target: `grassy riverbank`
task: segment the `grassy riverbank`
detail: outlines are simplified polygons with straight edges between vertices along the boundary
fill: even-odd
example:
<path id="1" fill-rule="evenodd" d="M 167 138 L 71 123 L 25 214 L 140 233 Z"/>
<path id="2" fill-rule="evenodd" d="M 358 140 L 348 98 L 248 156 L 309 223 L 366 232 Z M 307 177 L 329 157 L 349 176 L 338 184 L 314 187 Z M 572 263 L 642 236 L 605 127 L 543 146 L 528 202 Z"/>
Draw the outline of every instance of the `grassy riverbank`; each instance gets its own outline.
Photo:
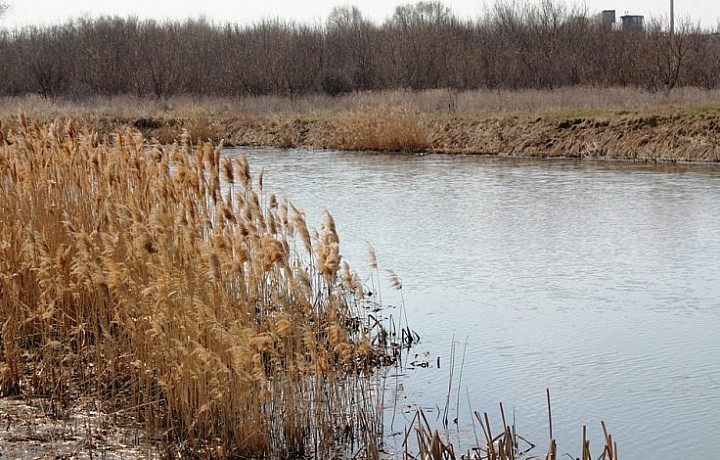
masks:
<path id="1" fill-rule="evenodd" d="M 226 145 L 319 149 L 412 151 L 540 157 L 600 158 L 652 161 L 720 161 L 720 93 L 693 89 L 681 89 L 668 93 L 651 93 L 630 89 L 569 88 L 552 91 L 495 92 L 481 91 L 462 93 L 448 91 L 364 93 L 341 97 L 313 96 L 291 100 L 284 98 L 199 99 L 181 98 L 159 100 L 126 98 L 96 99 L 83 103 L 50 100 L 33 97 L 4 99 L 0 105 L 0 118 L 7 130 L 17 126 L 17 113 L 20 106 L 34 119 L 43 122 L 70 117 L 82 120 L 90 128 L 104 136 L 118 129 L 131 128 L 162 143 L 170 143 L 187 130 L 194 139 L 225 140 Z"/>

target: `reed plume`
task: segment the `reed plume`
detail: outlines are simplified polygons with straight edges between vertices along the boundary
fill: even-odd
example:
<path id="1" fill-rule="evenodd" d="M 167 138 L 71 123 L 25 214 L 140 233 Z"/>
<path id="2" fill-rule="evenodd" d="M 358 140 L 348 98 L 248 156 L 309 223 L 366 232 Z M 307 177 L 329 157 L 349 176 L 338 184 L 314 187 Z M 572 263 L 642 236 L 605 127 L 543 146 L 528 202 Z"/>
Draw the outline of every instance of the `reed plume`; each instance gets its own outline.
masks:
<path id="1" fill-rule="evenodd" d="M 253 188 L 248 160 L 223 158 L 219 146 L 201 142 L 193 145 L 187 132 L 171 146 L 150 142 L 133 130 L 116 133 L 104 141 L 77 122 L 36 124 L 21 113 L 16 131 L 0 132 L 0 319 L 1 329 L 0 394 L 44 395 L 69 406 L 73 399 L 92 396 L 142 422 L 147 438 L 176 444 L 190 454 L 202 457 L 283 457 L 301 455 L 328 457 L 347 446 L 333 434 L 350 428 L 360 434 L 360 418 L 380 416 L 356 394 L 368 390 L 367 379 L 388 354 L 374 339 L 380 326 L 357 320 L 365 300 L 363 285 L 348 266 L 341 272 L 340 241 L 330 212 L 320 230 L 309 230 L 302 211 L 271 194 L 264 208 Z"/>

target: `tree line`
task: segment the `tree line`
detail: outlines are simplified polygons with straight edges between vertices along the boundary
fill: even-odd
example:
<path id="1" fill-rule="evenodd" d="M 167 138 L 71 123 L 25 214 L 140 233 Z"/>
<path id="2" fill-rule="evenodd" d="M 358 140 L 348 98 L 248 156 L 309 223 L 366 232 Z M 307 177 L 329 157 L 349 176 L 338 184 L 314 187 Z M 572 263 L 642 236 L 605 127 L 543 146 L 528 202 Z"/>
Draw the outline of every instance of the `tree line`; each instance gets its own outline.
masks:
<path id="1" fill-rule="evenodd" d="M 576 85 L 643 87 L 650 90 L 668 90 L 678 86 L 695 86 L 710 89 L 720 87 L 720 34 L 681 21 L 672 36 L 658 19 L 649 21 L 644 29 L 621 30 L 580 9 L 554 0 L 544 0 L 537 4 L 508 0 L 499 0 L 476 20 L 460 19 L 440 2 L 421 2 L 399 6 L 391 17 L 379 24 L 366 19 L 357 7 L 336 7 L 322 24 L 303 24 L 280 20 L 264 20 L 249 26 L 217 24 L 201 19 L 162 22 L 119 17 L 81 18 L 59 25 L 0 31 L 0 95 L 40 94 L 46 97 L 84 98 L 95 95 L 125 95 L 167 97 L 179 94 L 237 96 L 280 95 L 292 97 L 320 91 L 334 95 L 352 91 L 398 89 L 419 90 L 441 88 L 457 90 L 488 89 L 548 89 Z"/>

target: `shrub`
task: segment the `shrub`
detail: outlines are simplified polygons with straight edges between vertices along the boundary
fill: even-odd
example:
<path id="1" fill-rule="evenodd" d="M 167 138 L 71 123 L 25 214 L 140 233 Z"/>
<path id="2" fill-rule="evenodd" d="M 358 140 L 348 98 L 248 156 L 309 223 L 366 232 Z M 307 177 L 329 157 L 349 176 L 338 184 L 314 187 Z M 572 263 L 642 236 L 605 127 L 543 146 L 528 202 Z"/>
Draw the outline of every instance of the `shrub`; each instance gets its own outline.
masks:
<path id="1" fill-rule="evenodd" d="M 325 71 L 321 79 L 320 84 L 323 92 L 334 97 L 351 92 L 354 88 L 351 80 L 345 73 L 335 70 Z"/>

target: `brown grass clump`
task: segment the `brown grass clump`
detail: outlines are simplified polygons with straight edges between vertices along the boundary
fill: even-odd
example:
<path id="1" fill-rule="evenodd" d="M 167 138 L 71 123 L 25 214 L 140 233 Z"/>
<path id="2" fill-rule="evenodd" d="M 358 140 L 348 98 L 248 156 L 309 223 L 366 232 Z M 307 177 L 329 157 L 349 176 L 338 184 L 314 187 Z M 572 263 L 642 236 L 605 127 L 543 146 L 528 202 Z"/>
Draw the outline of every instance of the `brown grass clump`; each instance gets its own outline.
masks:
<path id="1" fill-rule="evenodd" d="M 329 140 L 328 147 L 333 149 L 352 150 L 411 151 L 429 150 L 430 144 L 426 131 L 421 124 L 422 119 L 419 114 L 405 107 L 389 108 L 383 106 L 378 108 L 369 108 L 363 111 L 347 112 L 334 119 L 335 127 L 331 140 Z"/>
<path id="2" fill-rule="evenodd" d="M 364 398 L 373 368 L 389 359 L 382 339 L 386 334 L 369 326 L 358 312 L 367 302 L 358 276 L 341 263 L 338 236 L 330 213 L 320 230 L 308 230 L 303 213 L 285 200 L 278 200 L 251 177 L 246 159 L 221 159 L 219 146 L 201 142 L 193 145 L 188 135 L 170 146 L 150 142 L 131 129 L 104 139 L 71 121 L 38 125 L 21 114 L 14 130 L 0 130 L 0 354 L 0 393 L 50 397 L 58 407 L 69 407 L 74 397 L 90 396 L 101 403 L 103 410 L 122 412 L 143 425 L 146 436 L 202 457 L 315 455 L 326 458 L 352 441 L 361 441 L 378 415 L 370 398 Z"/>

